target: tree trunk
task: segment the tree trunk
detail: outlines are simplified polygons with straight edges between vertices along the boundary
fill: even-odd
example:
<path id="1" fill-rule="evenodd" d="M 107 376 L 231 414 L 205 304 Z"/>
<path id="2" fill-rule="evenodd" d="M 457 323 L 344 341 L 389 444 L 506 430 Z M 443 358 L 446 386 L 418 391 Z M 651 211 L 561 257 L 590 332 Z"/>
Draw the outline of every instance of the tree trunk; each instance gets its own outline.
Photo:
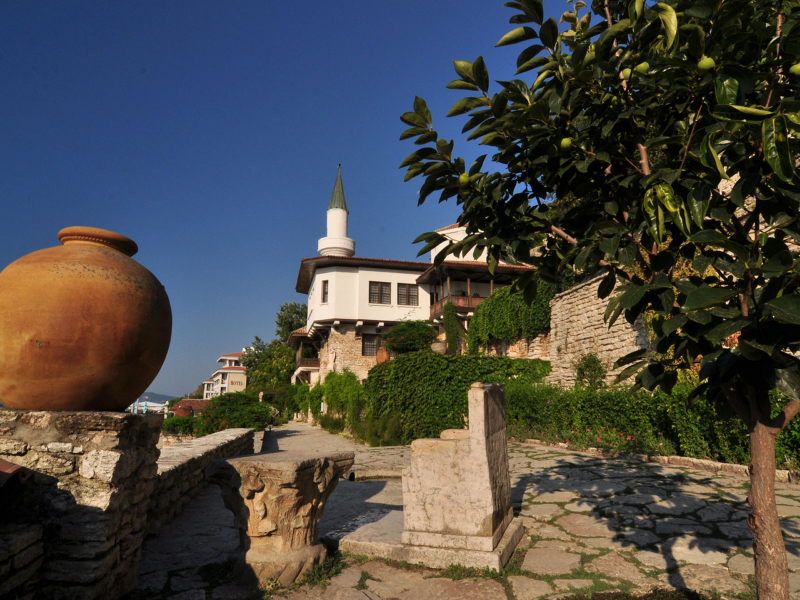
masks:
<path id="1" fill-rule="evenodd" d="M 748 524 L 754 536 L 753 549 L 755 557 L 755 572 L 758 600 L 789 600 L 788 567 L 786 553 L 775 498 L 775 439 L 778 431 L 761 422 L 756 422 L 750 433 L 751 461 L 749 468 L 751 485 L 749 497 L 750 513 L 747 519 Z"/>

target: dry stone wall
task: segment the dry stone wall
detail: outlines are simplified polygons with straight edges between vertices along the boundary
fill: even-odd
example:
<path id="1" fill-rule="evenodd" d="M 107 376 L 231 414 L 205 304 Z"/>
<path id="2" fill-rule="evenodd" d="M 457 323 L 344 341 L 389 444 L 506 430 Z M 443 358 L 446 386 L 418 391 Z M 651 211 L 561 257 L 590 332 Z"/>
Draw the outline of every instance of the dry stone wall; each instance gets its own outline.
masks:
<path id="1" fill-rule="evenodd" d="M 117 598 L 134 588 L 149 501 L 155 479 L 160 417 L 110 412 L 52 412 L 0 409 L 0 458 L 34 470 L 32 481 L 3 493 L 0 525 L 28 527 L 26 535 L 9 533 L 11 547 L 23 546 L 24 556 L 33 557 L 41 547 L 41 567 L 35 568 L 37 557 L 26 563 L 24 557 L 12 560 L 11 567 L 20 592 L 35 584 L 37 598 L 80 600 Z M 42 533 L 40 547 L 35 539 L 38 530 Z M 5 563 L 0 549 L 0 566 Z M 31 576 L 24 583 L 26 572 Z"/>
<path id="2" fill-rule="evenodd" d="M 168 446 L 163 448 L 157 464 L 157 475 L 154 479 L 154 487 L 147 518 L 146 531 L 148 535 L 156 535 L 163 526 L 183 511 L 184 507 L 206 486 L 206 474 L 214 460 L 254 453 L 254 429 L 239 429 L 223 430 L 207 436 Z"/>
<path id="3" fill-rule="evenodd" d="M 609 330 L 603 319 L 608 300 L 598 298 L 597 291 L 602 274 L 555 296 L 551 302 L 551 328 L 548 341 L 549 357 L 552 367 L 548 382 L 571 387 L 575 382 L 574 364 L 583 354 L 596 353 L 609 371 L 609 382 L 617 372 L 610 368 L 617 359 L 631 352 L 648 346 L 648 337 L 645 325 L 640 318 L 632 326 L 621 316 Z"/>
<path id="4" fill-rule="evenodd" d="M 361 380 L 365 380 L 370 369 L 377 364 L 377 356 L 362 356 L 362 336 L 357 334 L 355 326 L 350 324 L 331 328 L 329 336 L 322 345 L 320 351 L 320 381 L 324 380 L 328 372 L 335 371 L 343 371 L 345 366 Z"/>
<path id="5" fill-rule="evenodd" d="M 0 527 L 0 598 L 13 598 L 17 600 L 31 600 L 34 596 L 44 553 L 42 538 L 43 534 L 43 527 L 39 524 L 8 524 Z"/>

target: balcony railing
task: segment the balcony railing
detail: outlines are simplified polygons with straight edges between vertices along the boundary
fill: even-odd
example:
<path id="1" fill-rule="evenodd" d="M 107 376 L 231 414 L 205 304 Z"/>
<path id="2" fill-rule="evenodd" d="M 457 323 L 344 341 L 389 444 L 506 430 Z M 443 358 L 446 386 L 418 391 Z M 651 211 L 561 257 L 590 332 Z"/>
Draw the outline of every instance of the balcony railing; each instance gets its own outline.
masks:
<path id="1" fill-rule="evenodd" d="M 319 358 L 299 358 L 296 362 L 296 367 L 306 367 L 319 368 L 320 364 Z"/>
<path id="2" fill-rule="evenodd" d="M 472 310 L 486 299 L 482 297 L 458 296 L 450 296 L 438 301 L 431 306 L 430 314 L 431 318 L 436 318 L 442 314 L 444 304 L 448 302 L 452 303 L 456 309 L 456 311 L 461 313 L 474 311 Z"/>

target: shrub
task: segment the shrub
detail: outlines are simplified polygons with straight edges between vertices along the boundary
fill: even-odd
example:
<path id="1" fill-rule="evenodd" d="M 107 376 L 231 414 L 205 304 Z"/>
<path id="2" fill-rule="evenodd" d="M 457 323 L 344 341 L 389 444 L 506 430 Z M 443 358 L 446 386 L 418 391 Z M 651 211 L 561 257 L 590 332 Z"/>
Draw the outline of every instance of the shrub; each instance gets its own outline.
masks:
<path id="1" fill-rule="evenodd" d="M 358 379 L 354 373 L 345 371 L 341 373 L 337 372 L 331 372 L 326 375 L 323 385 L 319 386 L 322 390 L 322 400 L 326 403 L 328 413 L 344 418 L 346 425 L 352 429 L 359 423 L 365 403 L 364 391 Z"/>
<path id="2" fill-rule="evenodd" d="M 387 433 L 389 417 L 396 415 L 399 420 L 400 441 L 407 443 L 418 438 L 437 437 L 443 429 L 463 427 L 467 409 L 467 392 L 471 384 L 477 381 L 485 383 L 504 382 L 512 378 L 529 382 L 539 381 L 550 372 L 550 364 L 542 360 L 514 359 L 503 357 L 469 356 L 446 356 L 427 351 L 400 355 L 394 360 L 374 366 L 365 382 L 366 402 L 366 420 L 375 435 Z M 386 428 L 381 431 L 380 422 L 385 417 Z"/>
<path id="3" fill-rule="evenodd" d="M 212 399 L 207 405 L 203 413 L 195 420 L 195 436 L 200 437 L 229 428 L 253 428 L 262 429 L 268 425 L 274 424 L 276 409 L 266 402 L 258 402 L 258 396 L 244 392 L 235 392 L 222 395 Z"/>
<path id="4" fill-rule="evenodd" d="M 596 353 L 588 353 L 580 356 L 573 364 L 576 376 L 576 385 L 579 387 L 586 387 L 594 389 L 604 386 L 607 374 L 607 370 Z"/>
<path id="5" fill-rule="evenodd" d="M 556 293 L 556 285 L 538 279 L 537 293 L 532 303 L 527 303 L 521 292 L 513 292 L 513 287 L 505 287 L 494 291 L 487 299 L 477 306 L 469 325 L 468 344 L 470 354 L 477 354 L 480 346 L 484 346 L 493 341 L 498 340 L 510 343 L 521 338 L 532 337 L 550 330 L 550 301 Z"/>
<path id="6" fill-rule="evenodd" d="M 320 415 L 319 423 L 321 427 L 331 433 L 336 434 L 342 432 L 345 428 L 346 423 L 344 418 L 335 416 L 328 414 Z"/>
<path id="7" fill-rule="evenodd" d="M 388 333 L 384 334 L 384 346 L 392 352 L 399 354 L 421 350 L 429 347 L 436 338 L 437 334 L 437 330 L 426 321 L 419 320 L 401 321 L 393 327 Z"/>
<path id="8" fill-rule="evenodd" d="M 195 417 L 180 417 L 174 416 L 163 419 L 161 430 L 166 433 L 176 434 L 193 435 L 194 431 Z"/>

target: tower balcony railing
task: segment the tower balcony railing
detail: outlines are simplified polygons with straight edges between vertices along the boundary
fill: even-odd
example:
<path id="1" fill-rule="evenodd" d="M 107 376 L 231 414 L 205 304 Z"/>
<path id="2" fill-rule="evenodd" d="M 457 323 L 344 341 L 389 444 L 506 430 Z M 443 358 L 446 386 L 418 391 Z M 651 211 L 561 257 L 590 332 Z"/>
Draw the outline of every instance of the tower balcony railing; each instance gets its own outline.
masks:
<path id="1" fill-rule="evenodd" d="M 458 313 L 468 313 L 473 311 L 479 304 L 483 302 L 486 298 L 474 296 L 449 296 L 434 303 L 430 309 L 430 318 L 432 319 L 441 317 L 444 305 L 449 302 L 453 304 Z"/>

